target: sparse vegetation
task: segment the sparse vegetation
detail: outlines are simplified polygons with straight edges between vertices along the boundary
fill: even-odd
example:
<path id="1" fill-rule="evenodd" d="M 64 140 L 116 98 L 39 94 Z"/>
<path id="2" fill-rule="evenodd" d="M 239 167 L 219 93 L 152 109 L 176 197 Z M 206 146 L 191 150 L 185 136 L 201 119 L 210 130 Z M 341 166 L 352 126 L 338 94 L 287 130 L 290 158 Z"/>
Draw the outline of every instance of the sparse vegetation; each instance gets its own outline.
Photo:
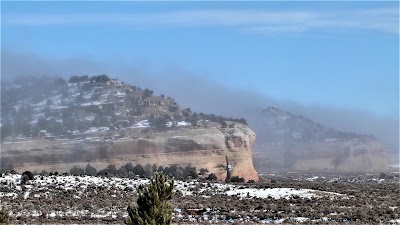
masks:
<path id="1" fill-rule="evenodd" d="M 26 171 L 22 173 L 22 176 L 26 175 L 29 180 L 33 180 L 34 178 L 34 177 L 33 173 L 29 171 Z"/>
<path id="2" fill-rule="evenodd" d="M 81 175 L 85 174 L 85 170 L 80 167 L 81 166 L 75 165 L 74 167 L 70 169 L 70 174 L 73 175 Z"/>
<path id="3" fill-rule="evenodd" d="M 9 212 L 5 205 L 1 204 L 0 205 L 0 225 L 8 225 L 9 223 Z"/>
<path id="4" fill-rule="evenodd" d="M 110 79 L 107 75 L 91 76 L 86 75 L 82 76 L 71 76 L 67 83 L 63 78 L 31 77 L 18 78 L 12 83 L 3 82 L 1 90 L 2 99 L 1 104 L 2 123 L 1 130 L 1 141 L 21 135 L 25 137 L 46 137 L 61 136 L 72 138 L 94 127 L 107 127 L 109 131 L 132 126 L 140 119 L 148 119 L 155 130 L 174 129 L 174 124 L 180 121 L 185 121 L 193 126 L 211 122 L 222 124 L 228 121 L 247 124 L 246 119 L 238 119 L 193 112 L 189 107 L 184 110 L 170 97 L 156 97 L 149 99 L 153 95 L 153 91 L 147 88 L 143 89 L 130 85 L 124 85 L 120 82 Z M 118 104 L 106 99 L 119 99 Z M 166 126 L 166 122 L 173 122 L 171 128 Z M 105 94 L 111 89 L 116 91 L 111 94 Z M 111 85 L 117 83 L 121 86 Z"/>
<path id="5" fill-rule="evenodd" d="M 96 168 L 95 168 L 88 163 L 85 169 L 85 174 L 89 175 L 94 176 L 98 173 L 97 172 Z"/>
<path id="6" fill-rule="evenodd" d="M 217 177 L 215 174 L 216 173 L 212 173 L 208 175 L 206 179 L 206 180 L 213 181 L 217 181 L 218 178 Z"/>
<path id="7" fill-rule="evenodd" d="M 130 162 L 117 169 L 115 165 L 111 164 L 105 168 L 97 172 L 96 168 L 95 168 L 89 164 L 87 164 L 85 169 L 81 168 L 80 166 L 76 165 L 70 169 L 70 175 L 81 175 L 85 174 L 95 176 L 93 175 L 109 176 L 128 177 L 137 176 L 141 178 L 148 178 L 152 177 L 154 173 L 163 173 L 174 179 L 181 180 L 198 179 L 198 172 L 196 168 L 189 165 L 185 167 L 174 165 L 167 167 L 158 166 L 155 164 L 146 164 L 144 167 L 140 164 L 136 164 L 134 167 L 131 162 Z M 210 180 L 217 180 L 217 177 L 212 173 L 205 179 Z M 200 171 L 208 171 L 207 169 L 201 168 Z M 46 171 L 42 172 L 42 173 L 46 174 Z"/>
<path id="8" fill-rule="evenodd" d="M 305 178 L 323 175 L 311 173 L 304 174 L 275 173 L 272 178 L 277 182 L 270 183 L 262 177 L 261 182 L 253 183 L 234 183 L 226 184 L 200 181 L 176 182 L 174 197 L 170 201 L 174 209 L 173 223 L 182 224 L 192 223 L 201 224 L 211 223 L 207 218 L 213 217 L 219 223 L 261 223 L 260 220 L 293 224 L 299 224 L 296 218 L 303 217 L 309 219 L 302 224 L 342 224 L 351 221 L 355 224 L 390 224 L 399 217 L 398 200 L 398 176 L 394 177 L 395 180 L 379 180 L 380 173 L 356 174 L 343 174 L 325 175 L 322 180 L 307 181 Z M 143 184 L 142 180 L 105 177 L 71 177 L 75 182 L 67 183 L 72 179 L 64 174 L 60 177 L 39 177 L 30 184 L 29 193 L 23 188 L 17 188 L 18 183 L 10 182 L 10 178 L 0 178 L 3 193 L 2 202 L 10 211 L 10 223 L 21 223 L 32 224 L 43 223 L 42 218 L 31 216 L 33 212 L 45 215 L 46 223 L 57 224 L 62 222 L 86 224 L 102 224 L 106 223 L 121 224 L 126 220 L 127 199 L 138 199 L 136 188 Z M 273 195 L 260 198 L 252 196 L 257 192 L 246 191 L 247 188 L 263 191 L 278 188 L 289 188 L 295 191 L 303 189 L 310 189 L 320 197 L 305 197 L 300 194 L 293 194 L 287 198 L 276 199 Z M 241 195 L 228 195 L 224 193 L 242 191 Z M 81 214 L 69 214 L 71 207 Z M 333 192 L 340 195 L 326 195 L 322 192 Z M 132 205 L 131 209 L 139 209 L 139 204 Z M 395 173 L 385 172 L 387 178 Z M 50 182 L 49 185 L 42 186 L 43 181 Z M 53 216 L 57 211 L 64 216 Z M 128 163 L 124 168 L 130 168 Z M 150 165 L 144 165 L 145 170 Z M 11 193 L 17 193 L 17 198 Z M 152 170 L 157 166 L 151 165 Z M 92 218 L 91 215 L 100 215 Z M 80 200 L 73 197 L 79 196 Z M 28 201 L 33 204 L 26 204 Z"/>
<path id="9" fill-rule="evenodd" d="M 230 181 L 230 182 L 237 183 L 244 183 L 244 178 L 237 176 L 233 176 Z"/>
<path id="10" fill-rule="evenodd" d="M 143 92 L 142 97 L 142 98 L 146 98 L 152 96 L 153 95 L 153 91 L 146 88 Z"/>

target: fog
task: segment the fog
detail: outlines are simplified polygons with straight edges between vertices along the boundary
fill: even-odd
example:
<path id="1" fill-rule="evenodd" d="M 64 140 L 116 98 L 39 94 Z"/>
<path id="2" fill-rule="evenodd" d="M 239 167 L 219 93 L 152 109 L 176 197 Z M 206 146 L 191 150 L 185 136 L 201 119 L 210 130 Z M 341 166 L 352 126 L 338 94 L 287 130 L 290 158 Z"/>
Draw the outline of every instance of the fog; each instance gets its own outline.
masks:
<path id="1" fill-rule="evenodd" d="M 223 84 L 214 83 L 202 78 L 202 74 L 192 74 L 175 66 L 159 68 L 147 63 L 133 63 L 129 65 L 116 62 L 98 62 L 89 60 L 82 56 L 71 59 L 49 59 L 34 54 L 17 52 L 7 49 L 2 49 L 1 60 L 1 80 L 11 80 L 16 77 L 29 75 L 38 76 L 60 76 L 66 78 L 72 75 L 93 75 L 106 74 L 111 78 L 117 78 L 124 82 L 144 88 L 150 88 L 157 94 L 162 94 L 172 97 L 183 107 L 188 107 L 197 112 L 212 113 L 219 115 L 231 117 L 242 117 L 246 119 L 251 127 L 256 125 L 259 110 L 269 106 L 277 106 L 294 114 L 300 114 L 324 125 L 343 131 L 348 131 L 366 134 L 372 134 L 379 138 L 385 146 L 385 150 L 389 152 L 398 152 L 399 146 L 399 117 L 379 116 L 372 113 L 358 109 L 335 108 L 327 105 L 302 105 L 289 100 L 276 99 L 259 94 L 251 90 L 241 90 L 228 88 Z"/>

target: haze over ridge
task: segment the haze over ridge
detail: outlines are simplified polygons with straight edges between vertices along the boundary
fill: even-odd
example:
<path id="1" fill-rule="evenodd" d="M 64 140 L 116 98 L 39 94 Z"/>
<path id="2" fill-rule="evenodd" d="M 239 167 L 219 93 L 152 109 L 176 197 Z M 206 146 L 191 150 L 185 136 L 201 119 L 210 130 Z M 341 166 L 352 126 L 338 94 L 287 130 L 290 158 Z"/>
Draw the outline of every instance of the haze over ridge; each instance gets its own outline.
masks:
<path id="1" fill-rule="evenodd" d="M 150 64 L 140 64 L 128 65 L 116 62 L 102 63 L 85 59 L 48 59 L 34 54 L 22 53 L 10 50 L 3 50 L 2 59 L 2 80 L 10 80 L 18 76 L 59 76 L 67 78 L 73 75 L 86 75 L 107 74 L 113 78 L 117 78 L 124 82 L 133 84 L 143 88 L 150 88 L 158 94 L 164 94 L 175 99 L 184 107 L 190 107 L 193 111 L 209 113 L 232 117 L 243 117 L 248 120 L 250 127 L 256 125 L 260 110 L 269 106 L 277 106 L 294 114 L 302 115 L 322 124 L 342 131 L 355 132 L 362 134 L 371 134 L 379 138 L 383 143 L 387 152 L 398 153 L 399 121 L 396 117 L 378 115 L 364 110 L 332 107 L 328 103 L 324 105 L 304 105 L 285 99 L 279 99 L 259 94 L 252 90 L 235 89 L 208 80 L 202 77 L 183 70 L 175 66 L 166 66 L 157 70 L 152 69 Z"/>

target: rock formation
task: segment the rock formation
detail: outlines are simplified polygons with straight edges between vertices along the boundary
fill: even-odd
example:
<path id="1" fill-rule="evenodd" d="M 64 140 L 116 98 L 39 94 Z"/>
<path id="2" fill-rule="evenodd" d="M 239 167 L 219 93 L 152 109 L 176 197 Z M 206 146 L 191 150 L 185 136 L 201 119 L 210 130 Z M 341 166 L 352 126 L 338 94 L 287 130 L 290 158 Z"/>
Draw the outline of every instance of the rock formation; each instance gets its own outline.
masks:
<path id="1" fill-rule="evenodd" d="M 379 140 L 373 136 L 339 131 L 322 125 L 302 116 L 292 114 L 284 111 L 276 107 L 270 107 L 263 110 L 258 118 L 260 118 L 253 128 L 257 132 L 258 138 L 258 142 L 255 147 L 254 162 L 257 168 L 262 170 L 268 167 L 281 168 L 295 170 L 306 170 L 313 169 L 320 170 L 357 171 L 381 171 L 387 169 L 388 165 L 383 147 Z"/>
<path id="2" fill-rule="evenodd" d="M 226 178 L 225 156 L 228 156 L 232 167 L 232 176 L 239 176 L 247 180 L 258 180 L 257 174 L 253 167 L 251 147 L 255 139 L 255 134 L 246 124 L 244 119 L 227 118 L 211 114 L 195 113 L 188 108 L 183 110 L 171 97 L 153 96 L 153 91 L 126 84 L 104 75 L 90 77 L 86 76 L 72 76 L 68 82 L 60 78 L 41 78 L 33 77 L 17 80 L 12 83 L 2 83 L 1 94 L 1 119 L 2 143 L 1 170 L 9 169 L 38 171 L 42 170 L 68 172 L 75 164 L 84 167 L 88 162 L 98 169 L 102 169 L 113 163 L 117 168 L 129 162 L 144 164 L 148 163 L 162 166 L 190 164 L 198 169 L 205 168 L 222 180 Z"/>
<path id="3" fill-rule="evenodd" d="M 252 152 L 251 147 L 255 140 L 255 133 L 244 124 L 232 123 L 230 128 L 222 128 L 216 124 L 212 126 L 200 128 L 183 128 L 155 133 L 148 133 L 136 136 L 138 132 L 128 132 L 129 138 L 105 142 L 92 142 L 90 137 L 82 141 L 59 139 L 48 140 L 43 138 L 27 139 L 21 142 L 7 142 L 2 144 L 2 156 L 14 163 L 15 170 L 20 171 L 24 170 L 39 171 L 43 170 L 52 171 L 67 172 L 75 165 L 79 165 L 83 168 L 89 162 L 98 169 L 106 168 L 111 163 L 118 167 L 130 162 L 143 164 L 154 163 L 160 166 L 181 165 L 191 165 L 199 168 L 207 168 L 210 173 L 215 173 L 220 180 L 224 180 L 226 176 L 225 157 L 227 156 L 232 167 L 231 175 L 242 177 L 246 180 L 258 180 L 258 176 L 252 164 Z M 111 136 L 117 132 L 106 131 L 95 135 Z"/>

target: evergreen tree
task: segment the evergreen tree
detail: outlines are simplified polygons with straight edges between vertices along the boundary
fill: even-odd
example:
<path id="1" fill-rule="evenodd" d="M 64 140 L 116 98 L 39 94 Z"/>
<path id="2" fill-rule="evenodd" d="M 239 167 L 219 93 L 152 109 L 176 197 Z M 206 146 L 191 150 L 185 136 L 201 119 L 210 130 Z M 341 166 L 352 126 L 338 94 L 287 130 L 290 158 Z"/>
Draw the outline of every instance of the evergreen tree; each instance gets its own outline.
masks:
<path id="1" fill-rule="evenodd" d="M 70 174 L 73 175 L 81 175 L 85 173 L 85 170 L 80 167 L 79 165 L 76 165 L 70 169 Z"/>
<path id="2" fill-rule="evenodd" d="M 169 200 L 171 200 L 173 196 L 174 181 L 173 179 L 168 183 L 168 176 L 162 173 L 156 173 L 154 177 L 150 181 L 150 183 L 146 186 L 141 185 L 138 189 L 139 197 L 137 201 L 138 208 L 135 208 L 130 205 L 127 209 L 129 217 L 126 223 L 127 224 L 131 225 L 135 224 L 140 225 L 167 225 L 171 224 L 172 220 L 172 206 Z"/>
<path id="3" fill-rule="evenodd" d="M 85 169 L 85 173 L 88 175 L 94 176 L 98 173 L 97 172 L 96 168 L 95 168 L 89 164 L 88 163 Z"/>

